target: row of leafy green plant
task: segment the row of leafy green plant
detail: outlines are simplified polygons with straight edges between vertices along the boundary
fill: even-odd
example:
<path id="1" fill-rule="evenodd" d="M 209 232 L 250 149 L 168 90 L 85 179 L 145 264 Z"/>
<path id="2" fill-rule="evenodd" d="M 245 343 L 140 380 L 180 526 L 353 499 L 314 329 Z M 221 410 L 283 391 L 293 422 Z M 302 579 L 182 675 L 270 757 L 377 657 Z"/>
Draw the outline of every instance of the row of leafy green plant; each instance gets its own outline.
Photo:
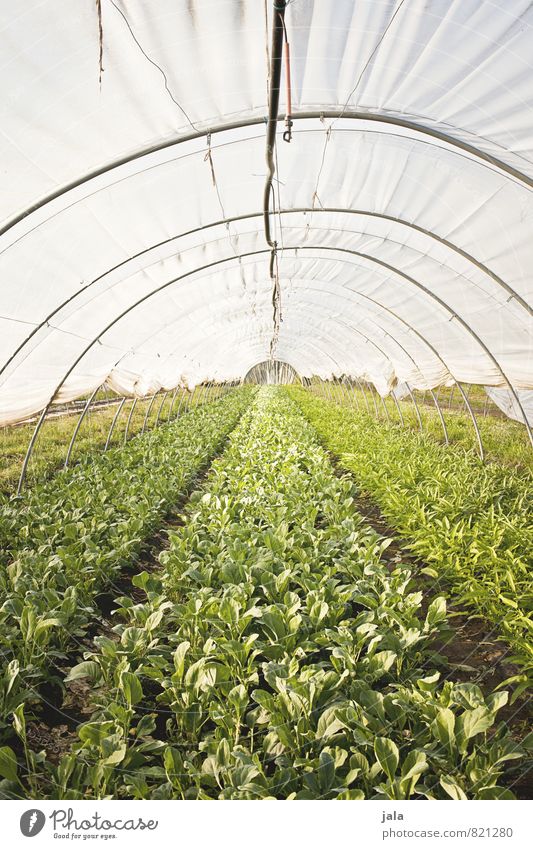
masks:
<path id="1" fill-rule="evenodd" d="M 189 413 L 174 423 L 160 428 L 96 458 L 88 458 L 73 469 L 59 473 L 54 479 L 6 503 L 0 510 L 0 541 L 2 545 L 0 564 L 0 589 L 3 601 L 0 611 L 0 646 L 2 669 L 0 681 L 0 734 L 7 733 L 9 713 L 22 702 L 32 702 L 38 699 L 36 687 L 44 681 L 53 682 L 57 676 L 56 668 L 85 636 L 88 625 L 95 616 L 94 595 L 112 582 L 127 565 L 135 563 L 145 541 L 159 526 L 164 516 L 190 487 L 196 473 L 211 460 L 249 402 L 251 389 L 238 389 L 221 399 Z"/>
<path id="2" fill-rule="evenodd" d="M 420 429 L 419 415 L 423 433 L 443 445 L 445 441 L 441 420 L 430 394 L 415 390 L 413 394 L 417 400 L 418 414 L 410 397 L 395 403 L 391 395 L 381 398 L 375 390 L 367 386 L 364 391 L 359 388 L 337 383 L 327 384 L 316 382 L 309 387 L 310 391 L 321 397 L 354 407 L 357 411 L 370 414 L 371 418 L 387 423 L 411 427 L 415 431 Z M 470 393 L 470 400 L 476 399 L 476 418 L 481 436 L 486 459 L 494 463 L 533 472 L 533 453 L 526 429 L 522 423 L 509 419 L 490 401 L 487 412 L 484 416 L 482 397 L 487 397 L 482 387 L 473 387 Z M 456 452 L 477 458 L 479 452 L 478 443 L 471 417 L 465 408 L 458 390 L 452 397 L 455 406 L 450 407 L 448 399 L 455 389 L 442 387 L 434 392 L 438 398 L 449 442 Z"/>
<path id="3" fill-rule="evenodd" d="M 511 659 L 525 670 L 515 681 L 518 695 L 527 688 L 533 657 L 531 609 L 533 598 L 531 571 L 531 553 L 533 549 L 532 477 L 526 472 L 481 463 L 476 457 L 436 444 L 430 437 L 381 422 L 378 426 L 371 416 L 315 397 L 299 389 L 290 389 L 290 393 L 313 424 L 329 449 L 338 456 L 343 467 L 351 471 L 364 491 L 376 501 L 392 528 L 408 542 L 408 547 L 434 570 L 434 576 L 454 593 L 456 604 L 487 620 L 511 648 Z"/>
<path id="4" fill-rule="evenodd" d="M 172 405 L 173 393 L 155 398 L 140 399 L 134 404 L 134 399 L 127 400 L 115 423 L 110 445 L 119 445 L 139 434 L 145 429 L 150 430 L 157 420 L 161 425 L 168 420 L 171 412 L 173 419 L 179 411 L 184 411 L 208 400 L 213 400 L 223 389 L 211 386 L 208 393 L 202 385 L 192 393 L 178 393 Z M 54 415 L 53 409 L 42 426 L 26 472 L 26 485 L 31 486 L 40 483 L 56 474 L 64 465 L 68 448 L 80 415 L 79 408 L 74 415 L 67 410 L 64 415 Z M 0 428 L 0 504 L 9 498 L 16 490 L 26 452 L 35 427 L 34 422 Z M 116 398 L 116 403 L 103 406 L 93 405 L 85 416 L 77 435 L 70 458 L 71 467 L 89 453 L 99 454 L 106 444 L 120 401 Z M 106 397 L 103 393 L 96 401 L 105 402 Z"/>
<path id="5" fill-rule="evenodd" d="M 460 684 L 441 677 L 432 643 L 446 628 L 446 599 L 437 596 L 421 613 L 422 593 L 416 589 L 410 568 L 401 562 L 391 566 L 383 556 L 389 542 L 367 526 L 355 509 L 353 479 L 337 476 L 311 425 L 302 416 L 294 402 L 278 390 L 263 389 L 230 438 L 228 450 L 215 461 L 204 487 L 192 495 L 181 527 L 169 533 L 169 548 L 161 554 L 162 575 L 140 573 L 132 582 L 146 594 L 144 602 L 130 595 L 118 597 L 114 633 L 95 638 L 96 648 L 71 670 L 67 680 L 88 679 L 92 684 L 93 716 L 78 728 L 78 742 L 56 767 L 26 747 L 27 764 L 17 767 L 14 751 L 4 748 L 4 794 L 50 795 L 55 798 L 309 799 L 514 798 L 509 786 L 528 745 L 517 743 L 496 716 L 509 697 L 506 691 L 486 694 L 475 684 Z M 25 741 L 23 709 L 15 714 L 16 733 Z"/>

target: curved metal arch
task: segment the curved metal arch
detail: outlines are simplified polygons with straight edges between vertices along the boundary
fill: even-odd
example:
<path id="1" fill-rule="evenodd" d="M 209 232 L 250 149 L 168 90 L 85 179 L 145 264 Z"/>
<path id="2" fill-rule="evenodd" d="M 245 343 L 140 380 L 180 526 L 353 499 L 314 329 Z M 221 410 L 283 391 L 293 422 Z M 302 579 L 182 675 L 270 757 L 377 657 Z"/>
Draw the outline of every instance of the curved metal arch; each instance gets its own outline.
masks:
<path id="1" fill-rule="evenodd" d="M 336 252 L 356 256 L 374 263 L 401 277 L 438 303 L 451 317 L 456 319 L 459 323 L 482 349 L 497 369 L 515 399 L 518 406 L 522 413 L 530 441 L 533 446 L 533 434 L 518 395 L 498 361 L 487 346 L 479 336 L 461 316 L 457 313 L 441 298 L 414 278 L 386 262 L 366 253 L 345 248 L 330 246 L 314 246 L 308 244 L 304 247 L 296 246 L 285 246 L 284 251 L 324 250 L 330 252 Z M 483 448 L 477 422 L 473 419 L 481 454 L 483 455 Z M 262 251 L 242 253 L 240 257 L 256 255 Z M 459 390 L 464 397 L 463 389 L 458 385 Z M 453 375 L 441 358 L 439 357 L 449 372 Z"/>
<path id="2" fill-rule="evenodd" d="M 61 381 L 54 390 L 43 412 L 44 417 L 57 393 L 66 380 L 86 354 L 114 325 L 139 305 L 170 286 L 199 272 L 238 259 L 235 254 L 212 262 L 180 275 L 165 283 L 143 296 L 124 310 L 103 328 L 88 344 L 69 367 Z M 436 300 L 453 316 L 457 317 L 470 335 L 476 338 L 466 323 L 458 316 L 440 299 L 412 278 L 398 271 L 389 266 L 390 269 L 423 290 Z M 492 362 L 496 365 L 521 410 L 522 406 L 514 389 L 502 371 L 494 357 L 481 340 L 478 341 L 487 353 Z M 362 255 L 347 249 L 319 247 L 307 245 L 304 249 L 299 246 L 286 246 L 285 250 L 328 250 L 351 254 Z M 269 248 L 243 253 L 239 257 L 263 255 L 269 252 Z M 525 414 L 524 416 L 526 425 L 531 443 L 533 444 L 533 435 Z M 372 261 L 376 262 L 375 258 L 367 257 Z M 378 262 L 386 267 L 387 263 Z"/>
<path id="3" fill-rule="evenodd" d="M 336 119 L 373 122 L 395 126 L 441 141 L 458 151 L 469 154 L 481 163 L 490 166 L 522 183 L 529 188 L 533 188 L 533 178 L 501 160 L 470 144 L 434 128 L 428 127 L 417 122 L 395 116 L 385 116 L 375 112 L 365 112 L 347 109 L 319 110 L 297 110 L 290 115 L 293 120 Z M 160 151 L 198 139 L 230 131 L 267 123 L 267 116 L 257 116 L 243 120 L 225 123 L 203 130 L 185 134 L 178 139 L 168 139 L 136 150 L 125 156 L 120 157 L 73 180 L 46 195 L 6 221 L 0 229 L 0 237 L 26 218 L 53 201 L 97 178 L 122 166 L 149 156 Z"/>
<path id="4" fill-rule="evenodd" d="M 306 339 L 305 342 L 300 345 L 301 348 L 308 347 L 315 349 L 319 354 L 321 358 L 325 358 L 329 360 L 333 363 L 334 368 L 340 370 L 340 364 L 329 350 L 323 349 L 317 345 L 310 339 Z M 234 347 L 235 328 L 231 327 L 228 327 L 216 335 L 217 340 L 221 338 L 224 338 L 229 335 L 232 337 L 231 342 L 222 349 L 222 353 L 225 354 Z M 204 344 L 203 340 L 201 340 L 190 350 L 195 351 L 200 345 Z M 164 362 L 172 357 L 175 352 L 175 349 L 169 353 L 165 359 Z M 313 338 L 317 338 L 324 342 L 330 341 L 320 336 L 316 336 Z"/>
<path id="5" fill-rule="evenodd" d="M 368 296 L 359 290 L 350 288 L 340 287 L 348 291 L 353 292 L 377 305 L 383 310 L 391 314 L 394 318 L 402 323 L 424 343 L 449 373 L 462 396 L 466 405 L 473 424 L 481 460 L 484 460 L 484 448 L 481 435 L 475 414 L 460 384 L 455 377 L 448 365 L 439 353 L 424 335 L 395 312 L 380 302 Z M 393 340 L 410 359 L 423 379 L 423 375 L 416 361 L 403 345 L 378 322 L 373 317 L 370 321 Z M 444 418 L 435 394 L 431 388 L 430 393 L 439 416 L 446 444 L 449 444 L 448 434 Z M 416 413 L 420 428 L 422 430 L 422 422 L 417 404 L 409 384 L 407 384 L 409 392 L 414 403 Z M 374 397 L 371 393 L 377 416 L 377 407 Z"/>
<path id="6" fill-rule="evenodd" d="M 117 409 L 112 421 L 108 434 L 104 448 L 104 452 L 106 452 L 109 446 L 115 426 L 117 422 L 123 407 L 127 399 L 126 397 L 123 397 L 120 402 Z"/>
<path id="7" fill-rule="evenodd" d="M 404 226 L 438 242 L 470 263 L 496 283 L 498 287 L 502 288 L 532 317 L 533 309 L 513 288 L 481 262 L 453 243 L 433 232 L 398 217 L 366 210 L 331 207 L 316 209 L 308 206 L 290 209 L 281 209 L 278 214 L 282 215 L 315 213 L 346 214 L 357 215 L 389 221 Z M 170 237 L 129 256 L 124 260 L 111 267 L 88 283 L 78 289 L 56 307 L 39 323 L 33 328 L 0 368 L 0 376 L 39 331 L 46 327 L 63 308 L 74 301 L 91 287 L 128 263 L 154 250 L 179 239 L 210 229 L 263 216 L 262 211 L 221 219 Z M 348 230 L 342 232 L 351 233 L 357 232 Z"/>
<path id="8" fill-rule="evenodd" d="M 337 317 L 331 317 L 333 322 L 347 330 L 349 334 L 356 333 L 376 348 L 383 357 L 386 360 L 393 366 L 390 354 L 378 346 L 370 336 L 368 336 L 351 324 Z M 141 344 L 144 344 L 155 335 L 180 321 L 181 317 L 178 318 L 164 324 L 148 336 L 144 338 Z M 421 376 L 423 376 L 418 365 L 410 353 L 389 333 L 384 332 L 397 344 L 411 361 Z M 175 355 L 177 348 L 173 348 L 162 360 L 163 365 Z M 316 314 L 311 310 L 306 308 L 306 313 L 313 316 Z M 375 324 L 381 330 L 381 326 L 370 318 L 368 320 Z M 234 327 L 228 328 L 228 332 L 236 333 Z M 195 346 L 195 348 L 204 343 L 202 341 Z M 216 324 L 212 321 L 211 326 L 216 327 Z"/>
<path id="9" fill-rule="evenodd" d="M 154 393 L 147 408 L 143 422 L 143 425 L 141 430 L 141 434 L 142 436 L 145 432 L 146 427 L 147 423 L 153 404 L 158 393 Z"/>
<path id="10" fill-rule="evenodd" d="M 259 366 L 263 365 L 268 362 L 268 359 L 259 360 L 250 367 L 246 373 L 243 378 L 243 383 L 245 383 L 249 375 L 253 370 Z M 290 369 L 295 372 L 296 376 L 300 379 L 300 377 L 297 371 L 288 361 L 284 360 L 278 360 L 276 357 L 275 362 L 280 364 L 286 366 Z"/>
<path id="11" fill-rule="evenodd" d="M 80 415 L 72 435 L 67 452 L 64 464 L 64 470 L 68 467 L 72 451 L 79 431 L 82 423 L 95 397 L 101 386 L 98 386 L 90 395 Z"/>
<path id="12" fill-rule="evenodd" d="M 463 318 L 438 296 L 422 284 L 409 275 L 385 262 L 365 253 L 342 248 L 324 246 L 316 250 L 329 250 L 346 253 L 364 258 L 381 266 L 403 278 L 422 291 L 434 300 L 449 313 L 452 319 L 456 319 L 458 322 L 482 349 L 499 372 L 521 411 L 531 444 L 533 445 L 533 433 L 518 395 L 498 361 L 485 343 Z M 291 246 L 283 248 L 285 250 L 295 250 Z M 310 249 L 314 249 L 313 246 L 306 246 Z M 460 391 L 464 394 L 458 384 Z"/>
<path id="13" fill-rule="evenodd" d="M 335 323 L 347 329 L 350 333 L 355 332 L 376 347 L 386 360 L 392 365 L 392 361 L 390 355 L 378 346 L 376 344 L 371 337 L 365 335 L 353 325 L 337 317 L 332 317 L 331 320 Z M 183 320 L 183 315 L 166 322 L 143 338 L 136 347 L 130 349 L 130 354 L 135 354 L 136 350 L 150 340 L 159 333 L 169 329 Z M 423 376 L 418 365 L 412 356 L 390 333 L 386 333 L 376 322 L 372 322 L 383 332 L 391 338 L 401 349 L 411 361 L 423 379 Z M 162 366 L 173 356 L 178 348 L 174 348 L 171 352 L 164 357 L 162 361 Z M 201 304 L 188 314 L 188 318 L 192 317 L 201 309 L 205 308 L 205 304 Z M 216 326 L 214 320 L 210 326 Z M 226 301 L 226 295 L 221 300 Z M 370 317 L 368 320 L 373 321 Z"/>
<path id="14" fill-rule="evenodd" d="M 305 343 L 306 346 L 313 348 L 319 353 L 321 357 L 325 357 L 331 361 L 336 369 L 341 370 L 341 366 L 332 354 L 328 351 L 317 346 L 314 342 L 309 339 L 307 339 Z M 234 337 L 235 332 L 235 328 L 229 327 L 216 336 L 217 338 L 224 337 L 230 334 Z M 224 347 L 223 352 L 224 354 L 234 346 L 234 342 L 232 339 L 232 342 Z M 172 357 L 176 349 L 175 349 L 169 353 L 163 361 L 165 362 Z M 199 341 L 190 351 L 194 351 L 199 345 L 203 344 L 203 341 Z M 320 338 L 321 341 L 328 342 L 322 337 L 313 337 L 316 338 Z"/>
<path id="15" fill-rule="evenodd" d="M 438 352 L 419 331 L 391 310 L 384 305 L 361 292 L 351 289 L 343 290 L 353 292 L 377 305 L 390 314 L 418 336 L 421 340 L 432 352 L 450 375 L 451 375 L 463 396 L 462 388 L 455 378 L 450 368 Z M 411 361 L 423 379 L 423 375 L 414 357 L 400 344 L 396 338 L 382 327 L 380 323 L 371 317 L 370 321 L 381 331 L 390 337 L 406 355 Z M 435 393 L 430 389 L 430 393 L 436 409 L 443 432 L 445 444 L 449 446 L 449 437 L 445 421 Z M 354 331 L 373 344 L 384 357 L 392 364 L 389 356 L 367 336 L 352 326 L 336 318 L 334 322 L 342 324 L 350 332 Z M 468 404 L 468 409 L 472 420 L 479 448 L 480 458 L 484 460 L 484 449 L 476 419 L 472 408 Z M 408 388 L 413 400 L 420 428 L 422 431 L 422 423 L 418 407 L 409 386 Z M 368 386 L 374 406 L 376 416 L 378 416 L 378 410 L 372 386 Z M 388 420 L 390 420 L 387 408 L 383 400 L 380 396 Z M 176 349 L 166 355 L 165 362 L 172 357 Z M 323 291 L 323 287 L 319 288 L 312 286 L 318 291 Z M 367 408 L 370 412 L 366 398 L 363 391 Z M 234 332 L 233 328 L 223 333 Z M 362 381 L 356 378 L 360 386 Z"/>
<path id="16" fill-rule="evenodd" d="M 132 405 L 128 417 L 126 424 L 123 442 L 124 445 L 126 445 L 130 426 L 134 411 L 136 407 L 138 401 L 138 397 L 134 397 Z"/>

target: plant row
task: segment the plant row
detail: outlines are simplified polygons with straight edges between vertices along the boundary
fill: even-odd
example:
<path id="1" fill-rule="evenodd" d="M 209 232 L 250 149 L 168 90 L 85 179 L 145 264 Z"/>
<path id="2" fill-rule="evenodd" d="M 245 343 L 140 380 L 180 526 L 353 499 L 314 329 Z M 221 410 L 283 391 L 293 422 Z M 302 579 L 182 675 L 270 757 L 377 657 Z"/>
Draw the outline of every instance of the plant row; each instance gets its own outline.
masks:
<path id="1" fill-rule="evenodd" d="M 122 449 L 114 449 L 97 458 L 83 461 L 73 469 L 58 474 L 55 479 L 6 504 L 0 513 L 1 530 L 4 546 L 0 568 L 0 590 L 4 599 L 0 612 L 0 734 L 6 730 L 7 716 L 22 701 L 36 699 L 35 687 L 45 679 L 54 681 L 54 669 L 86 634 L 87 625 L 96 615 L 94 600 L 96 593 L 113 581 L 125 567 L 136 560 L 146 539 L 158 528 L 164 515 L 182 498 L 197 472 L 209 462 L 239 418 L 250 397 L 248 390 L 237 390 L 220 400 L 188 414 L 176 422 L 134 440 Z"/>
<path id="2" fill-rule="evenodd" d="M 309 799 L 514 798 L 505 784 L 512 781 L 514 762 L 523 759 L 526 747 L 513 740 L 496 713 L 507 702 L 507 692 L 484 694 L 479 686 L 441 679 L 433 643 L 446 627 L 446 601 L 434 597 L 424 615 L 411 571 L 404 563 L 389 563 L 383 555 L 389 543 L 366 525 L 354 505 L 354 484 L 349 476 L 337 476 L 313 429 L 292 401 L 280 391 L 263 389 L 232 435 L 226 452 L 214 462 L 204 488 L 194 493 L 183 517 L 184 525 L 169 534 L 169 548 L 161 554 L 162 575 L 140 573 L 132 582 L 145 593 L 145 601 L 129 596 L 118 597 L 114 633 L 96 638 L 97 649 L 70 671 L 69 680 L 90 680 L 95 712 L 78 730 L 78 742 L 56 767 L 26 749 L 28 778 L 7 751 L 11 772 L 2 785 L 4 794 L 30 792 L 60 798 Z M 14 725 L 24 742 L 23 713 L 19 711 Z"/>
<path id="3" fill-rule="evenodd" d="M 524 675 L 517 678 L 518 694 L 528 686 L 526 674 L 533 661 L 532 622 L 533 583 L 531 577 L 531 553 L 533 549 L 533 516 L 531 506 L 531 479 L 530 474 L 483 463 L 473 457 L 436 444 L 428 437 L 383 423 L 378 426 L 371 418 L 347 408 L 318 399 L 299 389 L 291 389 L 291 393 L 328 447 L 353 474 L 363 490 L 371 495 L 395 531 L 408 541 L 408 547 L 432 568 L 434 577 L 455 594 L 457 604 L 492 623 L 494 632 L 511 646 L 511 660 L 524 667 Z"/>

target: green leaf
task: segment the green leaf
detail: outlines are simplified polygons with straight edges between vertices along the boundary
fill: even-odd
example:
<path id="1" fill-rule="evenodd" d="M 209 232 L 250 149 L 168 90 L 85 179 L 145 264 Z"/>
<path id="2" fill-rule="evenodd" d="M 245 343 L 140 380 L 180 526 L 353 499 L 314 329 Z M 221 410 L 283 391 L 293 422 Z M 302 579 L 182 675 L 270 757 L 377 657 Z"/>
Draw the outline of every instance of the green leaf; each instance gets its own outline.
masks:
<path id="1" fill-rule="evenodd" d="M 377 759 L 382 769 L 391 781 L 393 780 L 399 763 L 399 752 L 398 748 L 394 742 L 388 738 L 382 737 L 376 737 L 374 743 L 374 751 Z"/>
<path id="2" fill-rule="evenodd" d="M 34 633 L 35 639 L 43 632 L 51 628 L 56 627 L 60 627 L 62 624 L 60 620 L 56 618 L 49 618 L 38 621 L 35 627 Z"/>
<path id="3" fill-rule="evenodd" d="M 142 699 L 144 694 L 143 693 L 142 685 L 136 675 L 130 672 L 123 672 L 121 678 L 121 685 L 127 702 L 130 707 L 139 703 Z"/>
<path id="4" fill-rule="evenodd" d="M 480 706 L 472 710 L 466 711 L 458 718 L 457 727 L 457 732 L 463 739 L 468 740 L 480 733 L 487 731 L 494 723 L 494 715 L 483 706 Z"/>
<path id="5" fill-rule="evenodd" d="M 99 664 L 94 661 L 84 661 L 71 668 L 71 669 L 64 680 L 68 682 L 84 678 L 88 678 L 95 682 L 101 677 L 101 670 Z"/>
<path id="6" fill-rule="evenodd" d="M 515 800 L 516 798 L 514 794 L 509 789 L 495 786 L 480 788 L 475 797 L 479 800 Z"/>
<path id="7" fill-rule="evenodd" d="M 438 597 L 433 600 L 429 606 L 426 616 L 425 625 L 426 630 L 430 629 L 434 627 L 445 620 L 446 620 L 446 599 L 443 597 Z"/>
<path id="8" fill-rule="evenodd" d="M 316 734 L 317 738 L 327 738 L 331 737 L 347 726 L 337 717 L 335 708 L 329 707 L 320 716 L 318 721 Z"/>
<path id="9" fill-rule="evenodd" d="M 183 677 L 185 666 L 185 656 L 191 645 L 189 641 L 182 641 L 177 647 L 173 656 L 174 664 L 178 680 L 181 681 Z"/>
<path id="10" fill-rule="evenodd" d="M 240 605 L 234 600 L 236 599 L 225 597 L 222 602 L 219 609 L 219 615 L 223 622 L 227 624 L 235 624 L 239 621 L 240 615 Z"/>
<path id="11" fill-rule="evenodd" d="M 335 763 L 334 759 L 329 752 L 322 751 L 319 758 L 319 764 L 317 772 L 319 785 L 322 792 L 325 793 L 331 789 L 335 781 Z"/>
<path id="12" fill-rule="evenodd" d="M 122 742 L 115 748 L 109 756 L 103 759 L 100 763 L 104 765 L 115 765 L 121 763 L 124 759 L 126 754 L 127 748 L 126 743 Z"/>
<path id="13" fill-rule="evenodd" d="M 452 749 L 455 741 L 455 735 L 454 731 L 455 725 L 455 717 L 452 711 L 447 708 L 441 708 L 438 712 L 436 717 L 431 726 L 434 735 L 441 744 Z"/>
<path id="14" fill-rule="evenodd" d="M 466 800 L 467 796 L 455 779 L 451 776 L 447 775 L 448 776 L 442 776 L 440 780 L 440 784 L 450 798 L 457 800 Z"/>
<path id="15" fill-rule="evenodd" d="M 11 748 L 6 746 L 0 748 L 0 775 L 10 781 L 16 782 L 18 779 L 18 766 L 15 754 Z"/>
<path id="16" fill-rule="evenodd" d="M 179 751 L 172 747 L 167 747 L 164 753 L 163 760 L 166 773 L 170 780 L 182 779 L 185 769 L 183 760 Z"/>
<path id="17" fill-rule="evenodd" d="M 20 738 L 25 742 L 26 736 L 26 724 L 24 712 L 24 705 L 20 704 L 13 712 L 13 723 L 15 731 Z"/>

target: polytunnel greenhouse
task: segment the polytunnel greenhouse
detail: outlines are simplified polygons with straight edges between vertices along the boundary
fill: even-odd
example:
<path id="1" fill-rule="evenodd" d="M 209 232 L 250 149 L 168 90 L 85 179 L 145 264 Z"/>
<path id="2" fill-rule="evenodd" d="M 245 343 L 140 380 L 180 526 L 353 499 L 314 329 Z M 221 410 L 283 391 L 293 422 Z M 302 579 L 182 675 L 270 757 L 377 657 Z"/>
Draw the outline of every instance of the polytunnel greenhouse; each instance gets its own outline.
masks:
<path id="1" fill-rule="evenodd" d="M 531 798 L 531 604 L 533 392 L 533 3 L 522 0 L 27 0 L 0 4 L 2 75 L 0 150 L 0 587 L 0 798 L 7 800 L 371 800 L 522 800 Z"/>

